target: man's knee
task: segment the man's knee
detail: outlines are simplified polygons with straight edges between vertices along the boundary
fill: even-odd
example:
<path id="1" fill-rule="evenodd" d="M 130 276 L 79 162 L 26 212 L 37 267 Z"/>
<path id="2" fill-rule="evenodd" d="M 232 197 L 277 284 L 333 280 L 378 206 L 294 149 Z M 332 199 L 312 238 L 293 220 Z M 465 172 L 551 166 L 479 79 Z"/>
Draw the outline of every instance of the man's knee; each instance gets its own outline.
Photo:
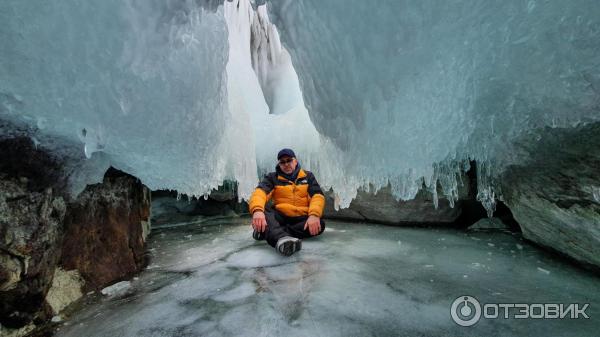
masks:
<path id="1" fill-rule="evenodd" d="M 320 230 L 318 234 L 316 235 L 321 235 L 325 230 L 325 223 L 323 219 L 320 219 Z"/>
<path id="2" fill-rule="evenodd" d="M 277 219 L 275 211 L 266 209 L 264 213 L 265 213 L 265 217 L 268 225 L 280 225 L 279 220 Z"/>

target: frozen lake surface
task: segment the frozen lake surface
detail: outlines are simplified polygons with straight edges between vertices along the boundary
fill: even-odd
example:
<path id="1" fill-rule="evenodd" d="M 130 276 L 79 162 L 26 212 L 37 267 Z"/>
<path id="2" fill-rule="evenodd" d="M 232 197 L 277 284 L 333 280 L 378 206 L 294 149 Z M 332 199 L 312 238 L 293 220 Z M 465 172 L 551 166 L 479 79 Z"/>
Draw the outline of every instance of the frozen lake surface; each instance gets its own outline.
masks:
<path id="1" fill-rule="evenodd" d="M 406 228 L 327 221 L 327 231 L 320 237 L 304 241 L 302 251 L 288 258 L 281 256 L 264 242 L 252 240 L 248 218 L 211 220 L 174 227 L 154 229 L 149 241 L 150 262 L 147 269 L 131 281 L 131 287 L 111 297 L 92 295 L 97 298 L 59 327 L 58 336 L 326 336 L 597 336 L 600 325 L 600 278 L 560 260 L 521 240 L 520 235 L 501 232 L 468 232 L 459 230 Z M 484 319 L 469 327 L 458 326 L 450 316 L 451 303 L 460 295 L 471 295 L 482 303 L 589 303 L 586 313 L 590 319 Z"/>

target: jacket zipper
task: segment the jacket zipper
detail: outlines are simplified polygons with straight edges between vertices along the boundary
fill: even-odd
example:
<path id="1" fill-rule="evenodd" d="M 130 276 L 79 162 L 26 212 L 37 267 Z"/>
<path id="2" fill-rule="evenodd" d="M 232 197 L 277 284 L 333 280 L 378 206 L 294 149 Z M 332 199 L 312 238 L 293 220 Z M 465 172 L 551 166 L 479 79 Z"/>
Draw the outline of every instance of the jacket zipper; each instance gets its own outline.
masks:
<path id="1" fill-rule="evenodd" d="M 296 206 L 295 199 L 295 193 L 296 185 L 293 181 L 292 183 L 293 187 L 293 204 L 294 208 Z"/>

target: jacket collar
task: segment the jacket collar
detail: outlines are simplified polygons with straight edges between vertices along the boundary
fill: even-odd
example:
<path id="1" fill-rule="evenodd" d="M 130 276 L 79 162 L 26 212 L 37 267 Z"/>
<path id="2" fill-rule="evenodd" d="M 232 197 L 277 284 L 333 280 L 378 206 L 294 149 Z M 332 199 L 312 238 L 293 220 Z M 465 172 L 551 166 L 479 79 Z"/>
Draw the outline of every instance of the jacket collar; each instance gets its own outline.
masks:
<path id="1" fill-rule="evenodd" d="M 294 182 L 298 179 L 300 179 L 306 177 L 306 175 L 305 171 L 301 168 L 299 163 L 298 162 L 296 169 L 290 174 L 289 175 L 285 173 L 280 169 L 279 165 L 276 166 L 276 171 L 279 180 L 287 180 L 293 182 Z"/>

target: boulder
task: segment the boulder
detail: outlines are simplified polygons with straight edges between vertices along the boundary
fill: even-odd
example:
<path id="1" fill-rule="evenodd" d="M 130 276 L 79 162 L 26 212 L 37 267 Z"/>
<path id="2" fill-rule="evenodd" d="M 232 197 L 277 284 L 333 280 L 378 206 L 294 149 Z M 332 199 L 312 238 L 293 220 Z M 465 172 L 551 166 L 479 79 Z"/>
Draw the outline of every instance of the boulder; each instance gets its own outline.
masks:
<path id="1" fill-rule="evenodd" d="M 323 218 L 372 222 L 396 225 L 447 225 L 454 224 L 462 214 L 463 202 L 473 199 L 470 178 L 466 175 L 462 178 L 463 184 L 459 189 L 459 199 L 452 207 L 447 199 L 440 196 L 437 209 L 434 205 L 433 194 L 423 189 L 419 191 L 415 199 L 407 201 L 397 201 L 391 192 L 391 188 L 389 185 L 381 189 L 376 193 L 359 190 L 357 196 L 346 209 L 335 210 L 333 192 L 326 192 L 326 205 Z"/>
<path id="2" fill-rule="evenodd" d="M 522 153 L 529 159 L 518 165 L 511 165 L 502 176 L 502 192 L 504 201 L 521 227 L 524 237 L 538 244 L 570 257 L 582 264 L 596 269 L 600 267 L 600 202 L 593 194 L 600 184 L 600 122 L 591 125 L 570 129 L 546 129 L 520 142 Z"/>
<path id="3" fill-rule="evenodd" d="M 60 177 L 60 164 L 43 151 L 37 149 L 28 137 L 20 137 L 0 140 L 0 207 L 0 325 L 11 328 L 19 328 L 26 325 L 37 317 L 44 319 L 44 300 L 53 280 L 54 270 L 60 257 L 63 220 L 66 208 L 61 189 L 65 184 Z"/>
<path id="4" fill-rule="evenodd" d="M 84 282 L 77 270 L 66 271 L 61 268 L 56 268 L 54 274 L 52 285 L 46 297 L 46 301 L 51 308 L 54 315 L 53 319 L 65 308 L 72 303 L 76 301 L 83 296 L 82 289 Z"/>
<path id="5" fill-rule="evenodd" d="M 65 270 L 77 270 L 85 281 L 85 291 L 99 289 L 113 282 L 127 277 L 141 270 L 145 265 L 145 240 L 148 233 L 151 201 L 149 189 L 136 178 L 123 172 L 110 168 L 107 172 L 102 183 L 87 186 L 74 202 L 69 204 L 64 223 L 65 231 L 62 252 L 61 264 Z"/>
<path id="6" fill-rule="evenodd" d="M 26 183 L 4 180 L 0 177 L 0 324 L 9 327 L 20 327 L 33 320 L 44 303 L 44 299 L 52 282 L 54 271 L 60 256 L 60 247 L 62 223 L 65 212 L 65 204 L 62 198 L 54 195 L 51 187 L 43 192 L 29 192 L 26 187 Z"/>
<path id="7" fill-rule="evenodd" d="M 160 227 L 164 224 L 171 225 L 175 223 L 181 223 L 198 220 L 207 216 L 237 216 L 243 214 L 248 213 L 248 204 L 244 201 L 238 203 L 237 184 L 238 183 L 226 180 L 218 189 L 213 189 L 208 195 L 199 197 L 189 197 L 185 195 L 178 195 L 176 191 L 158 190 L 152 192 L 152 219 L 153 223 L 156 227 Z"/>
<path id="8" fill-rule="evenodd" d="M 487 217 L 481 219 L 471 226 L 470 225 L 469 230 L 510 230 L 510 227 L 506 224 L 499 218 L 495 217 L 487 218 Z"/>
<path id="9" fill-rule="evenodd" d="M 89 186 L 74 200 L 70 194 L 65 179 L 71 172 L 65 158 L 58 159 L 49 154 L 46 149 L 37 146 L 26 133 L 18 131 L 13 134 L 0 134 L 0 244 L 0 335 L 18 335 L 30 333 L 38 324 L 48 320 L 81 296 L 83 290 L 100 288 L 137 272 L 144 266 L 144 242 L 150 230 L 150 191 L 136 178 L 111 168 L 106 173 L 102 183 Z M 0 129 L 4 131 L 8 127 L 0 120 Z"/>

